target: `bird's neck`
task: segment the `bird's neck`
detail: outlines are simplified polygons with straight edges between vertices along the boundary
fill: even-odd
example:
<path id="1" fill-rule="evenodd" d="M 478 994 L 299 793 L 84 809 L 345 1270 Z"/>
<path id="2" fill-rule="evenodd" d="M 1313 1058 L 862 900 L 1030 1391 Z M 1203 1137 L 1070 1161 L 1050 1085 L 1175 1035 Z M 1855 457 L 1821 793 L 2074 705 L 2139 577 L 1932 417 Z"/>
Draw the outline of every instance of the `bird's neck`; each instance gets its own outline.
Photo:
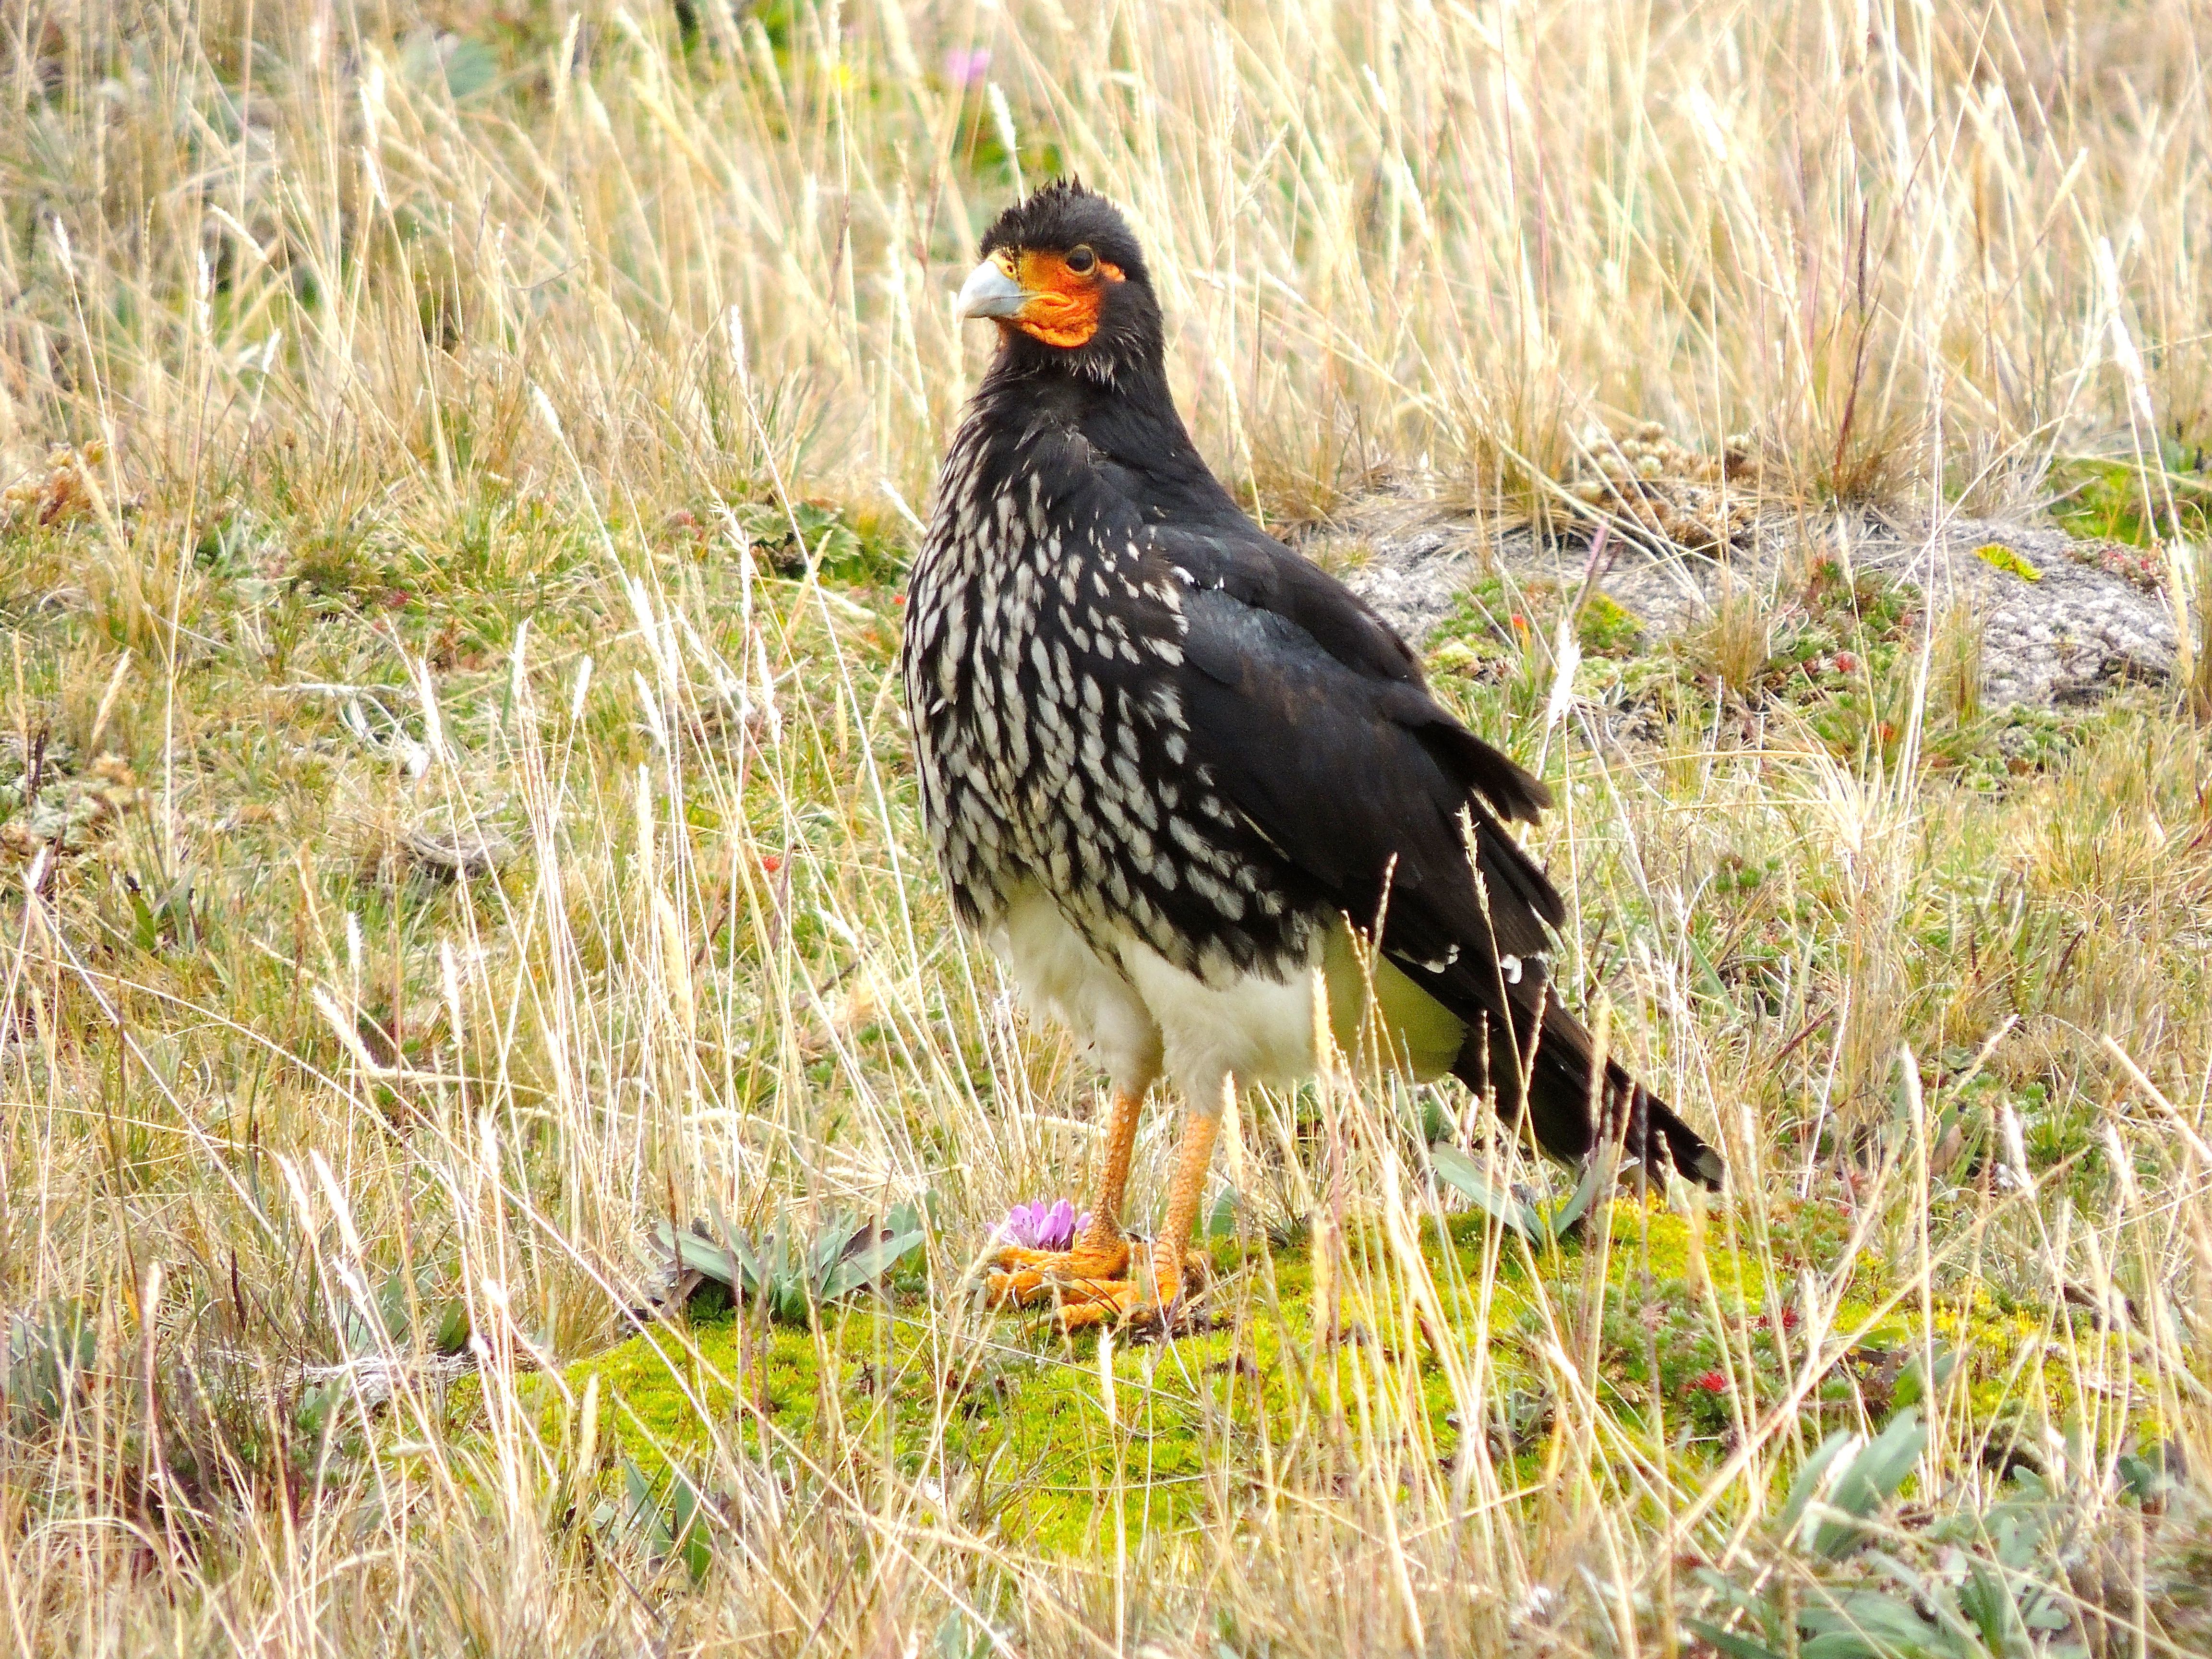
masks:
<path id="1" fill-rule="evenodd" d="M 1199 519 L 1241 512 L 1200 454 L 1176 406 L 1162 362 L 1121 363 L 1109 380 L 1018 351 L 1002 351 L 976 393 L 970 415 L 1018 455 L 1033 434 L 1049 428 L 1078 433 L 1100 458 L 1143 478 L 1150 503 L 1182 517 Z"/>

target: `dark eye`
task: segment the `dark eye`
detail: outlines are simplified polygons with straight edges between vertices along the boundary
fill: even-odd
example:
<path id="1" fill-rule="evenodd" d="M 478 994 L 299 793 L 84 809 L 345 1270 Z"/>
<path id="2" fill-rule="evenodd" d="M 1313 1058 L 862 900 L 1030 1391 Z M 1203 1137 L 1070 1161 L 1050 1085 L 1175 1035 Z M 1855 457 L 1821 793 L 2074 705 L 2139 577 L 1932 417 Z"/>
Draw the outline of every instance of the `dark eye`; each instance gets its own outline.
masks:
<path id="1" fill-rule="evenodd" d="M 1065 263 L 1070 270 L 1079 275 L 1088 273 L 1096 266 L 1097 259 L 1094 252 L 1086 246 L 1078 246 L 1066 254 Z"/>

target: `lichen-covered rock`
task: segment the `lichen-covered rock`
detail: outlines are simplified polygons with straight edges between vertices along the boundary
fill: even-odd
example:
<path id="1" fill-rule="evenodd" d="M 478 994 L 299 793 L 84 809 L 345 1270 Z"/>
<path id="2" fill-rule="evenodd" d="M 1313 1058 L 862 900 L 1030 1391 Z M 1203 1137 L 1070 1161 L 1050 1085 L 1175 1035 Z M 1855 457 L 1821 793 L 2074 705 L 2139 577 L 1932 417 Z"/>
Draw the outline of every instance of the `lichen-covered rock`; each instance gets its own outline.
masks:
<path id="1" fill-rule="evenodd" d="M 1476 580 L 1496 570 L 1578 592 L 1586 580 L 1647 628 L 1655 643 L 1709 621 L 1726 592 L 1771 593 L 1822 557 L 1914 587 L 1923 597 L 1924 618 L 1963 615 L 1980 629 L 1981 705 L 1986 710 L 2060 707 L 2094 700 L 2122 683 L 2163 680 L 2173 672 L 2177 636 L 2166 599 L 2142 556 L 2116 561 L 2103 544 L 2078 541 L 2057 528 L 2014 521 L 1953 518 L 1917 525 L 1865 514 L 1765 520 L 1720 560 L 1680 552 L 1663 556 L 1613 536 L 1593 561 L 1587 542 L 1545 543 L 1524 528 L 1491 537 L 1479 522 L 1424 512 L 1401 498 L 1354 504 L 1334 527 L 1309 536 L 1304 549 L 1334 571 L 1412 641 L 1425 643 Z"/>
<path id="2" fill-rule="evenodd" d="M 2176 635 L 2166 599 L 2111 568 L 2081 561 L 2084 546 L 2058 530 L 2006 521 L 1953 519 L 1920 537 L 1873 540 L 1862 547 L 1866 565 L 1916 584 L 1934 605 L 1964 600 L 1981 623 L 1984 703 L 1995 710 L 2019 704 L 2051 707 L 2094 700 L 2122 681 L 2163 680 L 2173 671 Z M 1990 549 L 2010 553 L 2010 561 L 1990 556 Z"/>

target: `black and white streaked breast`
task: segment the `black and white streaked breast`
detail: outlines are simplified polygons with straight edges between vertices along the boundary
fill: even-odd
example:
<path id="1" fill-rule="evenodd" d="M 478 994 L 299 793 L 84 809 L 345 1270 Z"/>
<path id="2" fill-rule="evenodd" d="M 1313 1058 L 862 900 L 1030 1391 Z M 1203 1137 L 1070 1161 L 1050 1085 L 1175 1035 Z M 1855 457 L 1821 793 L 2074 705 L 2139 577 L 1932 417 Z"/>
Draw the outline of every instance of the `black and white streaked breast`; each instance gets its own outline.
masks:
<path id="1" fill-rule="evenodd" d="M 1176 965 L 1214 983 L 1255 969 L 1274 978 L 1308 957 L 1316 921 L 1286 891 L 1279 860 L 1191 757 L 1182 690 L 1184 617 L 1179 574 L 1151 545 L 1150 535 L 1085 462 L 1090 447 L 1073 431 L 1038 422 L 994 422 L 975 410 L 957 433 L 940 477 L 938 503 L 911 580 L 905 632 L 905 682 L 927 832 L 963 920 L 987 927 L 1018 892 L 1041 888 L 1110 963 L 1118 939 L 1133 934 Z"/>

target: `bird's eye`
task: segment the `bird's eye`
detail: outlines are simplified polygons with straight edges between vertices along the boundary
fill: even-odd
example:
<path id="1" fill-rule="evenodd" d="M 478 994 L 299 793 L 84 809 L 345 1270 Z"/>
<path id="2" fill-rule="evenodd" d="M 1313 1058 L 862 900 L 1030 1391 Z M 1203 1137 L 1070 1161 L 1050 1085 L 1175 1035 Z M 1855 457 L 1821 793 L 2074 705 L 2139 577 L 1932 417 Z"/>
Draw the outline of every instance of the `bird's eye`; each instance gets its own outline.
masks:
<path id="1" fill-rule="evenodd" d="M 1078 246 L 1066 254 L 1065 263 L 1068 270 L 1078 275 L 1086 274 L 1095 267 L 1097 258 L 1088 246 Z"/>

